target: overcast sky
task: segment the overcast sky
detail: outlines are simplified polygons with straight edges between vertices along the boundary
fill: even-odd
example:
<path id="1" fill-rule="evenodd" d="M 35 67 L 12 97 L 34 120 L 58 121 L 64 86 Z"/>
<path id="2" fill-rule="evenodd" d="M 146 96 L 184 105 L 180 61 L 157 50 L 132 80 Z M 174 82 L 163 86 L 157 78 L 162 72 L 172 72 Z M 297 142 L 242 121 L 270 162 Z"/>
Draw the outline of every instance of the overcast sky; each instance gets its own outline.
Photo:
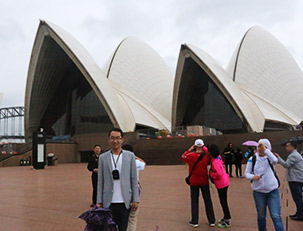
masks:
<path id="1" fill-rule="evenodd" d="M 24 105 L 24 98 L 28 66 L 32 47 L 40 19 L 44 19 L 56 24 L 70 33 L 87 49 L 101 67 L 122 40 L 128 36 L 136 36 L 155 49 L 169 66 L 174 74 L 178 57 L 179 50 L 182 43 L 189 43 L 199 47 L 207 52 L 225 68 L 237 45 L 247 30 L 254 25 L 259 25 L 271 33 L 287 48 L 299 65 L 303 70 L 303 1 L 297 0 L 249 0 L 159 0 L 142 0 L 138 1 L 126 0 L 47 0 L 42 1 L 34 0 L 0 0 L 0 75 L 1 81 L 0 90 L 3 94 L 2 107 Z"/>

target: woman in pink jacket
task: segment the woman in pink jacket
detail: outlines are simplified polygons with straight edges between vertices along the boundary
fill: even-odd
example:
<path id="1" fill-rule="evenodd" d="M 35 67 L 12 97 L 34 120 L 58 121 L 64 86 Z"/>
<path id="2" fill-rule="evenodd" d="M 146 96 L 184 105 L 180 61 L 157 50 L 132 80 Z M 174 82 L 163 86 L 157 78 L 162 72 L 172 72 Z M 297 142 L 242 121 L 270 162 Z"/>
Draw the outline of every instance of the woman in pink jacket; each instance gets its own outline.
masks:
<path id="1" fill-rule="evenodd" d="M 216 188 L 217 188 L 221 206 L 223 210 L 224 216 L 224 218 L 219 221 L 218 227 L 221 228 L 226 228 L 231 227 L 230 221 L 231 217 L 228 205 L 227 198 L 227 192 L 229 184 L 229 175 L 225 172 L 223 164 L 223 162 L 220 156 L 220 152 L 218 146 L 214 144 L 210 144 L 208 150 L 210 153 L 212 157 L 211 163 L 211 167 L 209 173 L 210 177 L 211 177 Z"/>

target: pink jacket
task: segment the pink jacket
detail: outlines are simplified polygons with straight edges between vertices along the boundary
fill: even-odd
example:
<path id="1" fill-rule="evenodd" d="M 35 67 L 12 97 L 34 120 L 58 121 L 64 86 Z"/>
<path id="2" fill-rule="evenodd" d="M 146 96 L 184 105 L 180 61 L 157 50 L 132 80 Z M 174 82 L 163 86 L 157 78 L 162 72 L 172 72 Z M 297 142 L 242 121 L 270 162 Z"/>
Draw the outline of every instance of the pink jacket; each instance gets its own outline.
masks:
<path id="1" fill-rule="evenodd" d="M 229 176 L 225 171 L 223 164 L 223 162 L 220 156 L 219 156 L 216 158 L 211 160 L 212 165 L 211 166 L 211 170 L 210 168 L 209 174 L 212 178 L 214 181 L 215 186 L 217 189 L 221 189 L 225 187 L 229 186 Z"/>

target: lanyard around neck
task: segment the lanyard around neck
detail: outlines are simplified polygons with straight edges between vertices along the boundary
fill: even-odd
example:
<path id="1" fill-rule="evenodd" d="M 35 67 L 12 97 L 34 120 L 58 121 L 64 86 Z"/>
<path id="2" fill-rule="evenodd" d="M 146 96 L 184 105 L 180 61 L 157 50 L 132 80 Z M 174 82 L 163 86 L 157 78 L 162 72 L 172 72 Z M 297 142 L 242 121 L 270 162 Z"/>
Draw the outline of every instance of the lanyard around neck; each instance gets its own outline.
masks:
<path id="1" fill-rule="evenodd" d="M 111 154 L 113 162 L 116 170 L 117 168 L 117 164 L 119 160 L 120 156 L 122 152 L 120 153 L 119 154 L 116 162 L 114 159 L 114 157 L 113 153 L 111 153 L 112 155 Z"/>

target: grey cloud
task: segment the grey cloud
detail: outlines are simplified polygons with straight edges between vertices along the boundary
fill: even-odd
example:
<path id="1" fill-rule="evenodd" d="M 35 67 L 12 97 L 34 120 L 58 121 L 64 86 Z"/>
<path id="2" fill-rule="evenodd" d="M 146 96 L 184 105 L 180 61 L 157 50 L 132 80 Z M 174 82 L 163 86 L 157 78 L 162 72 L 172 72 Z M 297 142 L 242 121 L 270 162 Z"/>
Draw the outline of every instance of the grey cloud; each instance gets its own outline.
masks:
<path id="1" fill-rule="evenodd" d="M 22 41 L 26 38 L 25 37 L 24 31 L 20 24 L 13 20 L 5 19 L 7 20 L 1 20 L 0 23 L 0 45 L 4 44 L 5 43 L 12 43 L 16 40 Z"/>
<path id="2" fill-rule="evenodd" d="M 18 105 L 23 102 L 27 69 L 31 50 L 39 18 L 49 20 L 73 35 L 92 55 L 101 67 L 112 53 L 119 43 L 127 36 L 135 36 L 143 40 L 159 53 L 174 73 L 177 62 L 179 50 L 182 43 L 189 43 L 197 46 L 206 51 L 221 64 L 225 66 L 245 32 L 252 26 L 259 25 L 277 37 L 287 48 L 302 67 L 303 63 L 302 42 L 303 36 L 302 1 L 262 0 L 231 0 L 227 1 L 217 0 L 205 0 L 201 1 L 193 0 L 156 0 L 152 1 L 144 0 L 139 1 L 131 0 L 90 0 L 86 1 L 74 0 L 62 1 L 58 0 L 46 1 L 41 4 L 39 0 L 24 1 L 17 5 L 14 1 L 8 1 L 0 0 L 1 7 L 0 12 L 0 73 L 1 79 L 0 92 L 4 92 L 3 105 Z"/>

